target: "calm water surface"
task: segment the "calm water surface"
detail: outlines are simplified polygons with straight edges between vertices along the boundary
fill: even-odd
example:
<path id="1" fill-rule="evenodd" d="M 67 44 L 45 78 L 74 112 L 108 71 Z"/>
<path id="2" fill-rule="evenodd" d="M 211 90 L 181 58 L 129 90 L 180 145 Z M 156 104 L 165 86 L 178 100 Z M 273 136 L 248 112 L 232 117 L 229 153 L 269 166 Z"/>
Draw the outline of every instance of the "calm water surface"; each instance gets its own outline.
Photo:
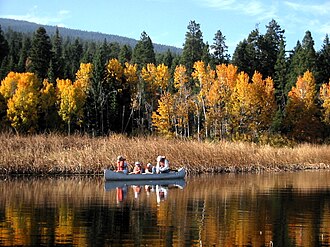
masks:
<path id="1" fill-rule="evenodd" d="M 143 184 L 106 183 L 100 177 L 88 178 L 75 177 L 65 178 L 0 178 L 0 246 L 176 246 L 330 246 L 330 171 L 315 171 L 310 172 L 235 175 L 233 174 L 192 177 L 177 181 L 168 181 L 157 184 L 150 182 Z"/>

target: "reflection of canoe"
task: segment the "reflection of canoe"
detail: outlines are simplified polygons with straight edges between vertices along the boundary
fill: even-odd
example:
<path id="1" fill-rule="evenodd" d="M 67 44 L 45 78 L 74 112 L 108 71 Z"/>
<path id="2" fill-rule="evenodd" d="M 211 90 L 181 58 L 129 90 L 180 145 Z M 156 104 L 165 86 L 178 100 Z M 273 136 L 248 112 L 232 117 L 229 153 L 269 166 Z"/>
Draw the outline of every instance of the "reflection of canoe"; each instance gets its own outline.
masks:
<path id="1" fill-rule="evenodd" d="M 168 180 L 136 180 L 116 181 L 105 181 L 105 190 L 107 191 L 118 188 L 122 188 L 126 186 L 155 186 L 157 185 L 167 187 L 165 186 L 171 187 L 169 186 L 177 187 L 181 189 L 185 188 L 186 183 L 184 179 L 172 179 Z"/>
<path id="2" fill-rule="evenodd" d="M 107 169 L 104 170 L 104 176 L 105 180 L 113 181 L 142 180 L 156 180 L 177 179 L 181 179 L 185 177 L 186 172 L 184 168 L 180 168 L 178 171 L 166 173 L 154 174 L 126 174 L 118 172 L 115 172 L 111 170 Z"/>

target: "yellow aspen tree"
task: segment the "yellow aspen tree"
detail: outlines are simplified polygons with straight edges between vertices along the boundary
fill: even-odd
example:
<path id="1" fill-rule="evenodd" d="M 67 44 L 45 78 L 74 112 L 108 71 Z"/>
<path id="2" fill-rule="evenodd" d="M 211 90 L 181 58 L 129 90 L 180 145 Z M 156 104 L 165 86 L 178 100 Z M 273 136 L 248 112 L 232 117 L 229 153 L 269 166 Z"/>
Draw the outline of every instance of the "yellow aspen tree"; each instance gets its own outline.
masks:
<path id="1" fill-rule="evenodd" d="M 170 77 L 170 74 L 167 66 L 163 64 L 158 64 L 160 65 L 156 66 L 153 64 L 147 64 L 146 66 L 142 68 L 141 75 L 144 81 L 147 82 L 146 89 L 150 92 L 156 92 L 160 90 L 160 94 L 164 93 L 168 85 Z"/>
<path id="2" fill-rule="evenodd" d="M 12 90 L 13 94 L 7 101 L 7 117 L 11 123 L 11 126 L 18 132 L 31 132 L 35 131 L 37 127 L 38 113 L 39 95 L 39 91 L 40 83 L 36 75 L 32 73 L 16 73 L 17 82 L 15 90 Z M 16 83 L 10 83 L 11 86 Z M 9 92 L 10 90 L 6 91 Z"/>
<path id="3" fill-rule="evenodd" d="M 212 86 L 210 90 L 210 94 L 209 96 L 212 101 L 212 104 L 216 104 L 220 99 L 224 99 L 224 101 L 228 101 L 236 84 L 237 76 L 237 67 L 231 64 L 225 65 L 227 64 L 216 65 L 216 77 L 215 82 Z"/>
<path id="4" fill-rule="evenodd" d="M 173 96 L 169 93 L 164 93 L 158 102 L 158 108 L 155 113 L 154 111 L 152 114 L 152 121 L 153 125 L 156 129 L 157 132 L 163 135 L 168 136 L 172 136 L 173 134 L 172 129 L 173 107 L 174 101 Z"/>
<path id="5" fill-rule="evenodd" d="M 174 86 L 179 92 L 183 92 L 179 90 L 181 89 L 181 90 L 185 89 L 187 84 L 189 80 L 187 73 L 187 70 L 185 66 L 183 65 L 177 65 L 174 72 Z"/>
<path id="6" fill-rule="evenodd" d="M 322 101 L 323 115 L 322 113 L 323 122 L 328 125 L 330 125 L 330 80 L 329 83 L 322 84 L 322 85 L 320 88 L 320 98 Z"/>
<path id="7" fill-rule="evenodd" d="M 13 72 L 9 72 L 7 76 L 1 81 L 0 90 L 0 92 L 3 96 L 6 101 L 7 102 L 9 98 L 11 98 L 14 94 L 17 88 L 17 85 L 21 75 L 20 73 Z"/>
<path id="8" fill-rule="evenodd" d="M 180 134 L 182 136 L 190 136 L 189 129 L 189 114 L 190 104 L 188 103 L 192 100 L 190 99 L 191 93 L 187 86 L 189 80 L 186 67 L 183 65 L 179 65 L 175 67 L 174 76 L 174 86 L 177 91 L 174 96 L 174 108 L 175 122 L 175 127 L 176 135 Z"/>
<path id="9" fill-rule="evenodd" d="M 249 75 L 244 72 L 240 72 L 237 77 L 236 83 L 230 98 L 229 107 L 230 120 L 229 127 L 232 134 L 239 137 L 246 132 L 247 128 L 247 120 L 251 114 L 250 113 L 250 109 L 249 102 L 245 100 L 248 98 L 250 92 L 249 85 Z"/>
<path id="10" fill-rule="evenodd" d="M 208 94 L 211 87 L 214 82 L 215 75 L 215 71 L 211 69 L 210 65 L 206 66 L 205 65 L 203 61 L 198 61 L 194 63 L 192 76 L 196 81 L 197 79 L 197 84 L 200 89 L 200 91 L 197 98 L 198 99 L 198 103 L 201 104 L 203 112 L 205 123 L 205 136 L 207 139 L 208 135 L 208 129 L 209 121 L 207 113 L 207 107 L 209 106 L 209 102 L 207 102 L 207 94 Z"/>
<path id="11" fill-rule="evenodd" d="M 4 120 L 6 119 L 7 111 L 7 105 L 9 98 L 11 98 L 14 94 L 17 88 L 17 85 L 19 77 L 19 73 L 11 72 L 9 72 L 5 78 L 1 81 L 0 86 L 0 128 L 1 126 L 2 120 Z"/>
<path id="12" fill-rule="evenodd" d="M 138 73 L 138 69 L 137 64 L 131 64 L 127 62 L 126 61 L 124 68 L 124 76 L 128 85 L 130 89 L 130 92 L 132 96 L 132 98 L 136 98 L 136 97 L 138 90 L 138 84 L 139 80 Z"/>
<path id="13" fill-rule="evenodd" d="M 54 106 L 56 102 L 56 97 L 54 85 L 46 79 L 44 79 L 43 84 L 43 86 L 40 91 L 40 110 L 43 112 L 47 111 L 50 107 Z"/>
<path id="14" fill-rule="evenodd" d="M 237 67 L 231 64 L 227 65 L 226 64 L 216 65 L 215 73 L 216 71 L 216 76 L 214 82 L 211 86 L 208 92 L 207 99 L 210 105 L 209 110 L 209 117 L 212 124 L 210 131 L 213 129 L 213 135 L 216 136 L 218 131 L 220 137 L 224 137 L 227 132 L 229 115 L 228 114 L 228 104 L 231 95 L 235 86 L 237 77 Z"/>
<path id="15" fill-rule="evenodd" d="M 169 85 L 170 75 L 169 71 L 168 66 L 167 66 L 163 64 L 159 64 L 157 67 L 156 72 L 155 84 L 160 88 L 162 94 L 163 93 L 164 93 L 168 86 Z"/>
<path id="16" fill-rule="evenodd" d="M 140 126 L 144 126 L 143 119 L 147 119 L 147 123 L 149 130 L 152 125 L 152 115 L 154 110 L 154 106 L 157 105 L 157 100 L 159 97 L 159 93 L 157 89 L 157 85 L 154 83 L 155 81 L 157 70 L 156 65 L 150 63 L 148 64 L 142 68 L 140 75 L 143 80 L 140 84 L 141 85 L 140 100 L 139 98 L 140 103 L 140 107 L 145 109 L 145 111 L 143 112 L 139 111 L 139 120 L 138 125 Z"/>
<path id="17" fill-rule="evenodd" d="M 141 71 L 141 76 L 144 82 L 144 93 L 141 97 L 141 101 L 144 105 L 146 110 L 144 114 L 149 126 L 150 128 L 152 124 L 152 113 L 157 107 L 157 103 L 159 98 L 165 93 L 169 83 L 170 75 L 167 66 L 161 64 L 157 66 L 150 63 L 143 67 Z"/>
<path id="18" fill-rule="evenodd" d="M 39 125 L 38 127 L 42 129 L 46 129 L 56 128 L 56 127 L 58 123 L 58 114 L 56 108 L 56 94 L 54 85 L 46 79 L 45 78 L 43 82 L 43 86 L 40 90 L 40 94 L 39 113 Z"/>
<path id="19" fill-rule="evenodd" d="M 80 66 L 79 70 L 77 71 L 76 76 L 75 84 L 80 84 L 79 87 L 80 87 L 86 92 L 88 91 L 86 90 L 90 87 L 91 79 L 93 71 L 93 65 L 90 63 L 81 63 Z"/>
<path id="20" fill-rule="evenodd" d="M 251 113 L 249 127 L 249 131 L 252 131 L 253 136 L 259 135 L 261 132 L 269 130 L 272 121 L 276 110 L 276 104 L 274 90 L 273 80 L 269 77 L 264 80 L 263 81 L 261 73 L 255 72 L 252 78 L 252 83 L 250 83 L 250 92 L 249 97 L 245 100 L 248 100 L 250 105 Z"/>
<path id="21" fill-rule="evenodd" d="M 120 83 L 122 82 L 123 75 L 124 73 L 124 69 L 120 62 L 119 63 L 118 59 L 110 59 L 108 62 L 106 67 L 107 71 L 107 76 L 110 80 L 114 80 Z"/>
<path id="22" fill-rule="evenodd" d="M 110 131 L 113 126 L 118 120 L 118 113 L 122 112 L 121 113 L 121 120 L 122 132 L 124 127 L 125 105 L 120 103 L 126 91 L 125 87 L 126 87 L 124 79 L 124 68 L 118 59 L 110 59 L 106 66 L 106 81 L 102 85 L 102 93 L 104 96 L 103 106 L 104 104 L 104 110 L 101 111 L 101 120 L 102 118 L 101 126 L 102 134 L 104 130 Z"/>
<path id="23" fill-rule="evenodd" d="M 250 140 L 258 138 L 262 133 L 269 130 L 276 110 L 276 105 L 274 91 L 273 80 L 270 78 L 262 79 L 262 75 L 258 72 L 255 72 L 250 82 L 248 75 L 243 72 L 241 72 L 238 76 L 235 88 L 231 98 L 231 113 L 233 114 L 232 119 L 232 127 L 235 133 L 236 137 Z"/>
<path id="24" fill-rule="evenodd" d="M 84 118 L 84 108 L 86 101 L 87 96 L 86 93 L 84 85 L 80 84 L 73 83 L 73 93 L 74 91 L 73 97 L 75 101 L 76 106 L 75 115 L 76 120 L 75 123 L 79 125 L 80 127 L 83 122 Z"/>
<path id="25" fill-rule="evenodd" d="M 286 112 L 285 123 L 291 137 L 297 140 L 302 141 L 313 141 L 320 137 L 322 132 L 320 121 L 318 117 L 318 110 L 316 104 L 316 89 L 315 80 L 313 75 L 311 71 L 306 71 L 303 76 L 299 76 L 295 85 L 288 94 L 289 101 L 286 108 Z"/>
<path id="26" fill-rule="evenodd" d="M 207 110 L 207 125 L 209 129 L 209 133 L 210 137 L 214 138 L 217 134 L 217 129 L 219 129 L 221 116 L 221 98 L 219 93 L 221 85 L 220 86 L 220 81 L 215 79 L 213 83 L 210 86 L 209 90 L 206 94 L 205 97 L 207 105 L 206 112 Z"/>
<path id="27" fill-rule="evenodd" d="M 128 88 L 131 95 L 131 104 L 132 110 L 137 110 L 139 106 L 138 95 L 138 90 L 139 92 L 138 85 L 139 81 L 138 72 L 138 68 L 137 64 L 131 64 L 127 62 L 126 61 L 124 68 L 124 77 Z"/>
<path id="28" fill-rule="evenodd" d="M 56 83 L 57 87 L 57 99 L 59 108 L 58 112 L 64 122 L 66 122 L 70 127 L 72 117 L 70 116 L 74 113 L 75 104 L 72 97 L 71 96 L 70 98 L 73 85 L 70 79 L 57 79 Z"/>
<path id="29" fill-rule="evenodd" d="M 124 67 L 124 74 L 125 82 L 123 87 L 128 89 L 130 94 L 130 103 L 131 111 L 129 116 L 125 127 L 123 131 L 125 131 L 129 123 L 133 116 L 134 112 L 138 110 L 140 108 L 141 102 L 141 92 L 139 89 L 139 85 L 138 68 L 137 64 L 131 64 L 127 62 L 125 62 Z"/>
<path id="30" fill-rule="evenodd" d="M 87 96 L 87 92 L 90 87 L 93 70 L 93 65 L 90 63 L 81 63 L 79 69 L 76 74 L 76 79 L 73 84 L 75 88 L 77 95 L 77 106 L 79 110 L 78 111 L 80 114 L 80 118 L 82 121 L 83 113 L 83 109 L 86 102 Z"/>
<path id="31" fill-rule="evenodd" d="M 147 91 L 154 91 L 156 90 L 155 83 L 154 84 L 156 77 L 157 69 L 155 65 L 150 63 L 148 64 L 142 68 L 141 72 L 141 76 L 146 83 L 147 83 L 146 87 Z"/>
<path id="32" fill-rule="evenodd" d="M 57 79 L 57 96 L 59 108 L 58 112 L 63 121 L 68 124 L 68 133 L 70 136 L 71 130 L 71 124 L 74 123 L 80 125 L 82 121 L 83 113 L 83 102 L 84 104 L 83 97 L 83 88 L 80 87 L 81 84 L 74 84 L 68 79 L 64 80 Z"/>

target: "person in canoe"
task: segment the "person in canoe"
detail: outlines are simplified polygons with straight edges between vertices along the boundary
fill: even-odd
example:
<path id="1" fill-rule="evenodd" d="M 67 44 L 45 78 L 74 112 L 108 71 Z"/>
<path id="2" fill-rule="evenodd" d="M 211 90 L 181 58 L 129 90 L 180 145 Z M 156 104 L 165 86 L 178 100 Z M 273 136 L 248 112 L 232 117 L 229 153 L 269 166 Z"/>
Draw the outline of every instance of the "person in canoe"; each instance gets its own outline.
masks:
<path id="1" fill-rule="evenodd" d="M 169 162 L 166 158 L 165 156 L 158 156 L 157 158 L 156 173 L 168 173 L 170 171 Z"/>
<path id="2" fill-rule="evenodd" d="M 150 174 L 155 173 L 155 167 L 152 167 L 154 166 L 150 163 L 148 163 L 145 170 L 145 173 Z"/>
<path id="3" fill-rule="evenodd" d="M 137 161 L 136 163 L 135 161 L 135 165 L 132 172 L 129 174 L 141 174 L 142 172 L 142 168 L 141 163 Z"/>
<path id="4" fill-rule="evenodd" d="M 126 159 L 122 156 L 121 155 L 117 157 L 117 163 L 116 172 L 121 172 L 127 174 L 128 172 L 128 166 L 126 162 Z"/>

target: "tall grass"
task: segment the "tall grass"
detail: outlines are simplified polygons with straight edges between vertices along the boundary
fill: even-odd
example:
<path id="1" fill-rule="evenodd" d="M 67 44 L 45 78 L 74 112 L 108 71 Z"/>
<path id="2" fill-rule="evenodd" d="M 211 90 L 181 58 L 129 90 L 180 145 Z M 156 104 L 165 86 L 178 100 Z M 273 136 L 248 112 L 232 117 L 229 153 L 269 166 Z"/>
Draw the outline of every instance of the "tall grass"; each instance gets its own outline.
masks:
<path id="1" fill-rule="evenodd" d="M 136 161 L 141 161 L 145 164 L 149 162 L 155 164 L 155 160 L 158 155 L 165 155 L 170 161 L 172 167 L 177 168 L 183 166 L 187 168 L 188 173 L 225 172 L 245 172 L 278 171 L 287 170 L 291 171 L 303 169 L 330 169 L 330 146 L 305 144 L 294 147 L 288 147 L 276 148 L 265 145 L 261 146 L 249 143 L 229 142 L 224 141 L 216 142 L 205 142 L 174 140 L 170 140 L 157 137 L 148 137 L 130 138 L 120 135 L 114 135 L 107 137 L 92 138 L 87 136 L 74 135 L 70 136 L 64 136 L 56 134 L 28 136 L 20 136 L 8 134 L 0 134 L 0 174 L 102 174 L 104 167 L 113 169 L 118 155 L 126 156 L 128 162 L 132 164 Z"/>

